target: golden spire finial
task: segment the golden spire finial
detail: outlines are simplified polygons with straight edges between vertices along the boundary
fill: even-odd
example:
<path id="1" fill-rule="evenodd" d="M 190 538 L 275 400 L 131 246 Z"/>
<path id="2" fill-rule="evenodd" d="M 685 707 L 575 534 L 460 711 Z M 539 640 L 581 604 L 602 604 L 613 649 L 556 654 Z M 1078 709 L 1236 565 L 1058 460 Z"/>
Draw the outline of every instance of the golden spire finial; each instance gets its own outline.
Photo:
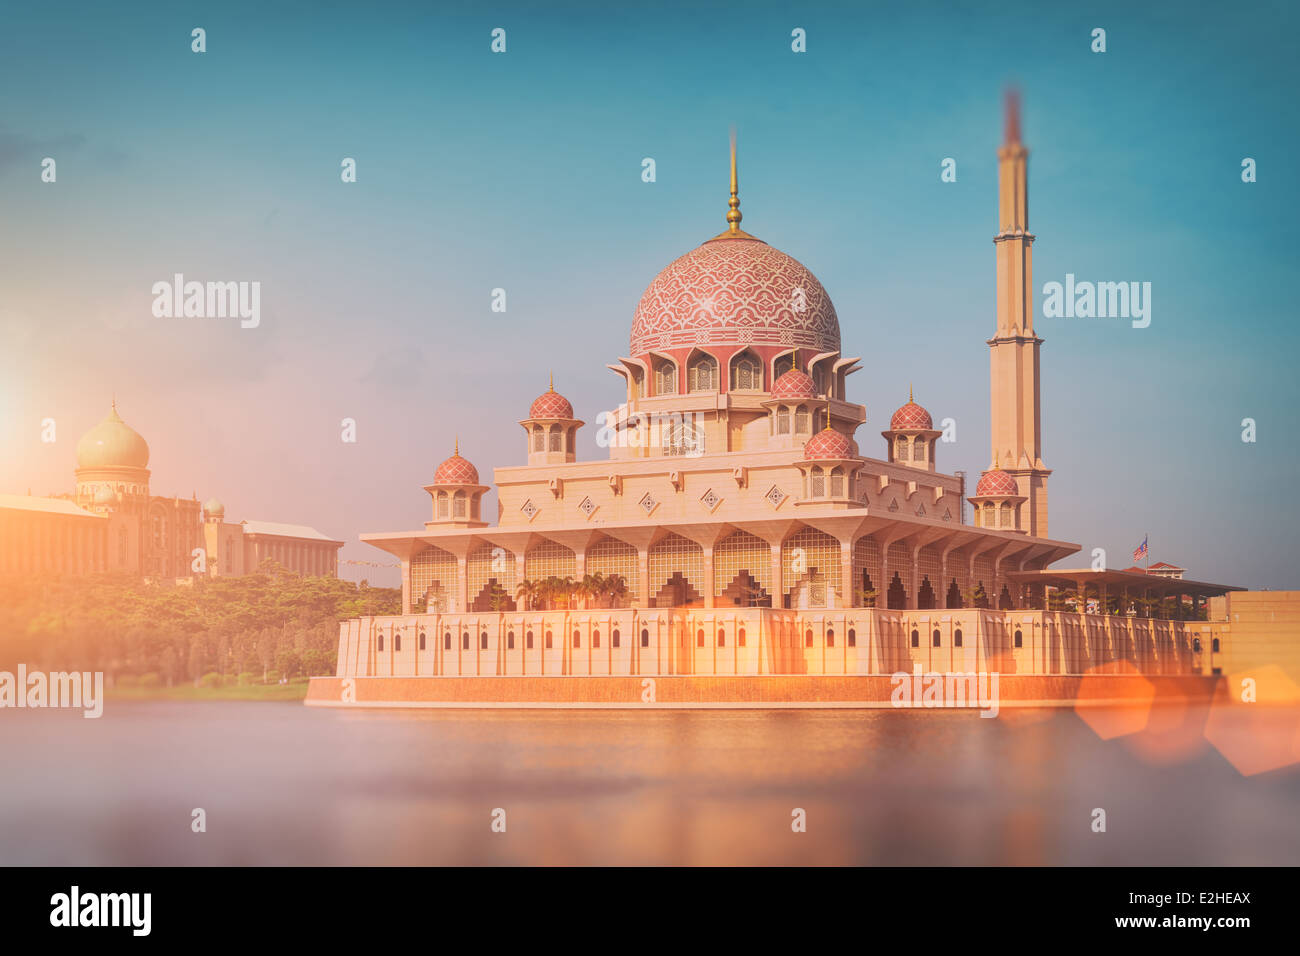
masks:
<path id="1" fill-rule="evenodd" d="M 995 461 L 994 470 L 1000 470 L 1000 453 L 995 451 Z"/>
<path id="2" fill-rule="evenodd" d="M 554 392 L 553 369 L 550 374 L 550 380 L 549 391 Z"/>
<path id="3" fill-rule="evenodd" d="M 729 232 L 737 235 L 740 231 L 740 223 L 743 217 L 739 209 L 738 186 L 736 149 L 736 129 L 732 127 L 730 137 L 730 189 L 729 210 L 726 215 Z"/>
<path id="4" fill-rule="evenodd" d="M 455 439 L 454 450 L 454 456 L 459 456 L 458 439 L 458 434 Z"/>
<path id="5" fill-rule="evenodd" d="M 912 383 L 909 383 L 909 404 L 914 403 L 913 388 Z"/>
<path id="6" fill-rule="evenodd" d="M 799 370 L 798 355 L 798 349 L 797 347 L 793 350 L 792 357 L 792 370 Z"/>
<path id="7" fill-rule="evenodd" d="M 831 430 L 831 400 L 829 394 L 826 395 L 826 419 L 825 430 Z"/>

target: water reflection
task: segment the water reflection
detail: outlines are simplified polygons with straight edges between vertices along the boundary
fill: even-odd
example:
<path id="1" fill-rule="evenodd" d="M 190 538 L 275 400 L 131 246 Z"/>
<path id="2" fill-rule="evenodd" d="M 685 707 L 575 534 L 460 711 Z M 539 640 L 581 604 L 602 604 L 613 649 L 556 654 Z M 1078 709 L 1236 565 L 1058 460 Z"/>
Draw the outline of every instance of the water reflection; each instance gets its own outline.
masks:
<path id="1" fill-rule="evenodd" d="M 1144 736 L 1103 741 L 1071 711 L 1006 711 L 994 721 L 961 712 L 837 711 L 767 712 L 325 711 L 275 703 L 111 702 L 103 719 L 91 721 L 62 711 L 9 711 L 0 716 L 0 756 L 7 771 L 0 795 L 0 863 L 9 864 L 1225 864 L 1300 863 L 1300 835 L 1290 822 L 1300 801 L 1300 775 L 1292 769 L 1246 779 L 1187 728 L 1205 715 L 1171 713 Z M 1095 835 L 1089 827 L 1094 806 L 1107 809 L 1108 833 Z M 208 832 L 190 832 L 191 809 L 207 810 Z M 791 832 L 791 813 L 796 806 L 807 811 L 807 833 Z M 506 809 L 508 832 L 491 833 L 490 813 Z"/>

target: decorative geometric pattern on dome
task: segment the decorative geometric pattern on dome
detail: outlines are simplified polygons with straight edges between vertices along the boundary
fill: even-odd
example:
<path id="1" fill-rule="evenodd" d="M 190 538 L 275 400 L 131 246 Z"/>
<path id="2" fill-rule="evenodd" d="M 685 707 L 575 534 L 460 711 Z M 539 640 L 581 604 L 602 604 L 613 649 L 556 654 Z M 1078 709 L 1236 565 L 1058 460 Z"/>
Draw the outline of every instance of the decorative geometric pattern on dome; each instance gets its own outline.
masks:
<path id="1" fill-rule="evenodd" d="M 854 457 L 854 450 L 851 441 L 843 434 L 832 429 L 825 429 L 817 434 L 804 445 L 804 460 L 844 459 Z"/>
<path id="2" fill-rule="evenodd" d="M 773 485 L 766 494 L 766 499 L 774 508 L 778 508 L 787 496 L 784 492 L 780 490 L 777 486 Z"/>
<path id="3" fill-rule="evenodd" d="M 642 355 L 649 351 L 691 346 L 708 340 L 716 344 L 777 344 L 810 348 L 819 351 L 839 351 L 840 333 L 837 315 L 826 291 L 812 273 L 794 258 L 755 239 L 710 240 L 674 261 L 653 280 L 638 304 L 631 332 L 631 355 Z M 805 311 L 796 312 L 792 305 L 792 290 L 802 287 Z"/>
<path id="4" fill-rule="evenodd" d="M 814 381 L 800 369 L 791 368 L 782 374 L 773 385 L 771 394 L 774 399 L 806 399 L 815 398 L 817 394 Z"/>
<path id="5" fill-rule="evenodd" d="M 890 427 L 892 430 L 905 429 L 933 430 L 931 415 L 922 406 L 910 401 L 895 412 L 891 419 Z"/>
<path id="6" fill-rule="evenodd" d="M 574 419 L 572 404 L 560 394 L 554 391 L 548 391 L 536 399 L 530 407 L 529 418 L 534 419 Z"/>
<path id="7" fill-rule="evenodd" d="M 479 481 L 479 476 L 475 467 L 467 460 L 456 454 L 443 462 L 436 471 L 433 482 L 434 485 L 451 484 L 477 485 Z"/>
<path id="8" fill-rule="evenodd" d="M 994 469 L 984 473 L 977 485 L 975 497 L 989 496 L 1019 496 L 1019 490 L 1014 478 L 1006 472 L 999 469 Z"/>

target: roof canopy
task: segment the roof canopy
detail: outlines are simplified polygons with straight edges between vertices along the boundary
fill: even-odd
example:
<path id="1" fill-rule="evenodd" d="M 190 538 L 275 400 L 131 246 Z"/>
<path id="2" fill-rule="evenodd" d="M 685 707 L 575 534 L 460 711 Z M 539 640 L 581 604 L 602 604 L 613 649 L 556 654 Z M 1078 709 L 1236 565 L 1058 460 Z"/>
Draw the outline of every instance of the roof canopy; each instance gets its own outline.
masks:
<path id="1" fill-rule="evenodd" d="M 1030 585 L 1041 584 L 1070 589 L 1091 585 L 1097 587 L 1104 586 L 1113 594 L 1125 589 L 1132 593 L 1150 592 L 1154 597 L 1179 594 L 1213 597 L 1244 588 L 1240 587 L 1172 578 L 1160 575 L 1118 570 L 1097 571 L 1089 569 L 1048 569 L 1050 570 L 1010 572 L 1007 576 L 1018 583 Z"/>

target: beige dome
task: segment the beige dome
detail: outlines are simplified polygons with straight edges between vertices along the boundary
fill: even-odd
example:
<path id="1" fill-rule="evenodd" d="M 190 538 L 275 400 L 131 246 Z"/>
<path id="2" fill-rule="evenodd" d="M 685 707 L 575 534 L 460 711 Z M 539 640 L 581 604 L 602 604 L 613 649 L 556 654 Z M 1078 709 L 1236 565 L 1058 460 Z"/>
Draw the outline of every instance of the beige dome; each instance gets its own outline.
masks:
<path id="1" fill-rule="evenodd" d="M 83 435 L 77 445 L 77 464 L 79 469 L 122 467 L 146 468 L 149 460 L 149 449 L 145 440 L 124 422 L 118 414 L 114 404 L 107 417 Z"/>

